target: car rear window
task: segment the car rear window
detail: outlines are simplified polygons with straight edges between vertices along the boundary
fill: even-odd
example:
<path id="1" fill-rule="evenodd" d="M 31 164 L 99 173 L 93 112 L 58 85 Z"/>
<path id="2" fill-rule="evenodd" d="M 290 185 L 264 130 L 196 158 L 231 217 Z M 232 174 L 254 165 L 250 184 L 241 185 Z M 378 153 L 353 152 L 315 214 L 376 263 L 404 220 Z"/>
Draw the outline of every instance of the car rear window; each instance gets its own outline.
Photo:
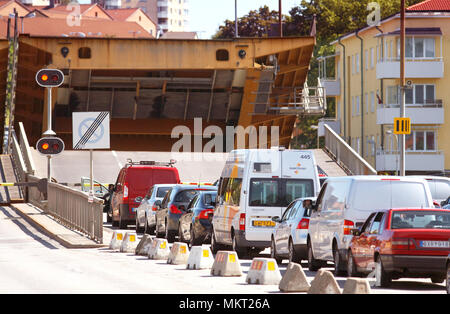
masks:
<path id="1" fill-rule="evenodd" d="M 163 198 L 170 189 L 170 187 L 159 187 L 157 190 L 157 192 L 156 197 L 161 198 Z"/>
<path id="2" fill-rule="evenodd" d="M 174 202 L 187 203 L 189 203 L 198 193 L 198 191 L 194 190 L 182 190 L 178 192 L 174 199 Z"/>
<path id="3" fill-rule="evenodd" d="M 356 183 L 353 199 L 354 201 L 353 207 L 362 210 L 386 209 L 390 208 L 409 207 L 427 207 L 432 206 L 428 202 L 424 184 L 417 182 L 393 181 L 361 181 Z"/>
<path id="4" fill-rule="evenodd" d="M 391 229 L 450 229 L 450 211 L 393 211 L 391 219 Z"/>

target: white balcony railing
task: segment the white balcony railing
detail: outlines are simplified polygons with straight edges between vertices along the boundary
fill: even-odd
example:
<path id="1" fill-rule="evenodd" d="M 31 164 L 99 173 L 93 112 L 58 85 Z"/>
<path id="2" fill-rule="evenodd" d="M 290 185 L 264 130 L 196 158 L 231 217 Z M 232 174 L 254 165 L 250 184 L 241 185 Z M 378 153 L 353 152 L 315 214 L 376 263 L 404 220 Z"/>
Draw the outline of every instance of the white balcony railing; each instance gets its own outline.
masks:
<path id="1" fill-rule="evenodd" d="M 430 58 L 410 59 L 406 59 L 405 66 L 405 77 L 410 78 L 442 78 L 444 75 L 444 65 L 443 58 L 439 57 L 437 58 Z M 386 58 L 377 62 L 376 73 L 378 79 L 393 79 L 400 78 L 400 62 L 398 58 Z"/>
<path id="2" fill-rule="evenodd" d="M 341 88 L 340 79 L 326 78 L 319 78 L 321 86 L 323 86 L 326 92 L 326 95 L 329 96 L 339 96 Z"/>
<path id="3" fill-rule="evenodd" d="M 444 163 L 445 159 L 443 151 L 407 151 L 405 157 L 405 170 L 408 171 L 444 171 Z M 397 152 L 393 152 L 378 150 L 376 157 L 376 171 L 398 171 L 399 167 L 399 155 Z"/>
<path id="4" fill-rule="evenodd" d="M 405 116 L 411 118 L 411 124 L 444 124 L 444 108 L 442 104 L 442 100 L 434 100 L 436 101 L 428 102 L 425 104 L 405 104 Z M 377 124 L 393 124 L 394 118 L 399 117 L 400 115 L 400 108 L 399 104 L 383 104 L 378 106 L 377 111 Z"/>

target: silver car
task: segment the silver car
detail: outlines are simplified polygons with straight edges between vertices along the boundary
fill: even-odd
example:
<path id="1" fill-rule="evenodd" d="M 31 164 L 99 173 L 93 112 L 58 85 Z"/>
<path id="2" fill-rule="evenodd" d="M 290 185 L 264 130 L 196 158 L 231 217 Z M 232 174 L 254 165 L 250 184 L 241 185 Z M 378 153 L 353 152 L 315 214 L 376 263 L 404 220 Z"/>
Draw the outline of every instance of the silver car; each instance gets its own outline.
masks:
<path id="1" fill-rule="evenodd" d="M 156 224 L 155 218 L 156 206 L 158 203 L 160 204 L 166 194 L 175 184 L 155 184 L 148 192 L 144 199 L 141 202 L 137 209 L 136 216 L 136 232 L 140 233 L 144 232 L 148 234 L 153 234 L 155 230 Z"/>
<path id="2" fill-rule="evenodd" d="M 312 207 L 312 203 L 316 198 L 299 198 L 290 203 L 284 212 L 281 218 L 277 217 L 271 219 L 277 223 L 273 231 L 271 238 L 271 257 L 277 260 L 278 263 L 281 263 L 282 259 L 285 258 L 289 259 L 289 262 L 301 263 L 301 260 L 307 259 L 307 238 L 308 232 L 310 211 Z"/>

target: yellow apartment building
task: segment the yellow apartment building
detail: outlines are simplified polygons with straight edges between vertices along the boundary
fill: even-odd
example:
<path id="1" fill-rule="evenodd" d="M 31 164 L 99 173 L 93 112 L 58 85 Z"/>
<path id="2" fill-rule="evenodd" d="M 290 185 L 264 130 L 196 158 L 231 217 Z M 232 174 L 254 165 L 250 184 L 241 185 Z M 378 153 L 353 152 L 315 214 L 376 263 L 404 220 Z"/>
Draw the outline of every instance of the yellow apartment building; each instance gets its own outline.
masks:
<path id="1" fill-rule="evenodd" d="M 400 30 L 400 13 L 384 18 L 377 26 L 368 26 L 343 36 L 331 43 L 335 48 L 335 55 L 320 58 L 320 83 L 326 88 L 327 97 L 336 97 L 336 119 L 340 136 L 379 172 L 388 172 L 393 173 L 399 169 L 398 141 L 397 136 L 393 134 L 393 119 L 400 116 Z M 450 71 L 450 1 L 429 0 L 407 8 L 406 16 L 406 35 L 405 48 L 406 60 L 405 71 L 406 81 L 411 85 L 405 90 L 406 116 L 411 118 L 412 128 L 411 134 L 406 136 L 406 174 L 450 174 L 450 77 L 445 71 Z"/>

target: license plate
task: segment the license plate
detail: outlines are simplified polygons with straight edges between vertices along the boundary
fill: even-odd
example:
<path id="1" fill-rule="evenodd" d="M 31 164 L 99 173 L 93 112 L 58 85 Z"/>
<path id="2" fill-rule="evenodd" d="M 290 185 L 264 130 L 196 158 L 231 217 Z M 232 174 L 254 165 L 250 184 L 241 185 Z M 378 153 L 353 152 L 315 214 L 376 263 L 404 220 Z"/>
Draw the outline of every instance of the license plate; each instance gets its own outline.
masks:
<path id="1" fill-rule="evenodd" d="M 275 222 L 271 221 L 263 220 L 253 220 L 252 222 L 252 226 L 255 227 L 273 227 L 275 226 Z"/>
<path id="2" fill-rule="evenodd" d="M 450 248 L 450 241 L 421 241 L 420 244 L 421 247 L 432 248 Z"/>

